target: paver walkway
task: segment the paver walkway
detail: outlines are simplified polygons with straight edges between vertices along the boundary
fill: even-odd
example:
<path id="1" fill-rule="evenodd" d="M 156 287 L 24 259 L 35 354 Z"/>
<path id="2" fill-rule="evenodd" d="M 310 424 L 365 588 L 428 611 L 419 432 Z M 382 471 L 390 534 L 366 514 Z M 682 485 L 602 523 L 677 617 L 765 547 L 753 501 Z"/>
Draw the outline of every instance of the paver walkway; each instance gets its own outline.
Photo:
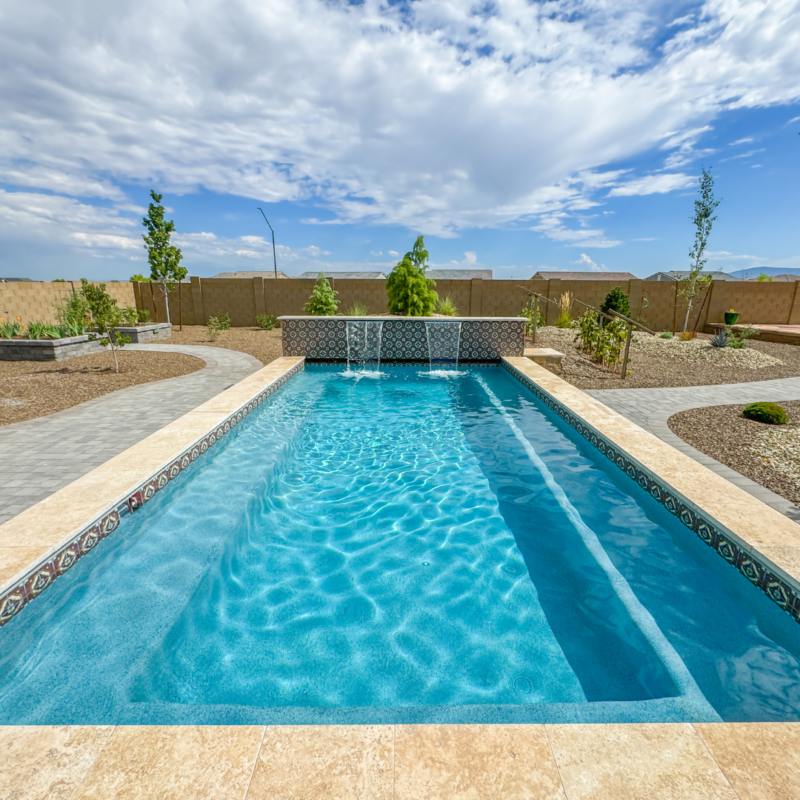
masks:
<path id="1" fill-rule="evenodd" d="M 795 521 L 800 522 L 800 509 L 792 503 L 692 447 L 670 430 L 666 421 L 673 414 L 690 409 L 718 405 L 742 404 L 760 401 L 784 401 L 800 399 L 800 377 L 765 381 L 711 386 L 668 388 L 589 390 L 587 393 L 658 437 Z"/>
<path id="2" fill-rule="evenodd" d="M 0 427 L 0 524 L 33 505 L 262 367 L 261 362 L 247 354 L 221 348 L 190 345 L 128 345 L 125 349 L 178 352 L 198 357 L 206 362 L 206 367 L 188 375 L 126 388 L 48 416 Z"/>

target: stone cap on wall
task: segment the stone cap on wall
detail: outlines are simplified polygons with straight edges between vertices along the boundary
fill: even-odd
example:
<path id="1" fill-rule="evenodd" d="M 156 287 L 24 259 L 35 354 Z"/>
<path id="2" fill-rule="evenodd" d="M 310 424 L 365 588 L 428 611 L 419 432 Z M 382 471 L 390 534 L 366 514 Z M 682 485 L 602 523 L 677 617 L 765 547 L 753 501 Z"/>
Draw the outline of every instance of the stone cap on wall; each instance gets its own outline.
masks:
<path id="1" fill-rule="evenodd" d="M 305 315 L 295 316 L 287 315 L 276 318 L 280 320 L 329 320 L 333 319 L 355 321 L 392 321 L 399 320 L 422 321 L 437 321 L 441 322 L 452 321 L 457 321 L 461 322 L 470 321 L 523 321 L 527 319 L 521 316 L 507 317 L 486 317 L 434 316 L 429 317 L 419 316 L 381 315 L 370 316 L 318 315 Z"/>

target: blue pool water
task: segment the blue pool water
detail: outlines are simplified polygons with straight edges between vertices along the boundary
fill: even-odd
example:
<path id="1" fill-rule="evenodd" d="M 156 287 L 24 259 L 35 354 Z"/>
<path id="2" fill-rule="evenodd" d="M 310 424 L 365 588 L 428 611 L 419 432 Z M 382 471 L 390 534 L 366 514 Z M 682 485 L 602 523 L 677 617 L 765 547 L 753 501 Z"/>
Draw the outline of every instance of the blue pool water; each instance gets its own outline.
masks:
<path id="1" fill-rule="evenodd" d="M 470 721 L 509 722 L 539 721 L 800 720 L 800 630 L 794 621 L 499 367 L 481 367 L 433 376 L 419 366 L 383 367 L 380 379 L 341 377 L 342 368 L 311 365 L 277 392 L 233 432 L 137 513 L 0 631 L 0 724 Z"/>

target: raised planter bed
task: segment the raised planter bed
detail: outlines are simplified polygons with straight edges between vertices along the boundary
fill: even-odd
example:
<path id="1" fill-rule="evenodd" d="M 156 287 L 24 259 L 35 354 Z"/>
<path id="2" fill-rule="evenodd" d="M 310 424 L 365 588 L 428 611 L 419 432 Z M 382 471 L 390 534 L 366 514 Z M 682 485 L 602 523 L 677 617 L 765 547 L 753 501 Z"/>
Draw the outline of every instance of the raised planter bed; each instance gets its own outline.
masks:
<path id="1" fill-rule="evenodd" d="M 172 323 L 152 323 L 133 327 L 122 327 L 115 329 L 123 336 L 130 337 L 132 343 L 143 343 L 170 338 L 172 333 Z"/>
<path id="2" fill-rule="evenodd" d="M 0 339 L 0 360 L 7 361 L 60 361 L 97 352 L 103 349 L 98 340 L 90 341 L 88 333 L 80 336 L 52 340 L 48 339 L 31 340 L 27 339 Z"/>

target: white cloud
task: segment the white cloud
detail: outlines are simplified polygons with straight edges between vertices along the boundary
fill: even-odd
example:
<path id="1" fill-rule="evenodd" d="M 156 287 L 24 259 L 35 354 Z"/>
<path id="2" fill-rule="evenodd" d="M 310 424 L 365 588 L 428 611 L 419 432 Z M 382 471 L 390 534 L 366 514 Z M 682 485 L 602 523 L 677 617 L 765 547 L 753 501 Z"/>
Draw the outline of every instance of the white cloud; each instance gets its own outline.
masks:
<path id="1" fill-rule="evenodd" d="M 599 265 L 586 254 L 581 253 L 579 260 L 569 262 L 584 268 L 588 268 L 591 271 L 600 272 L 604 272 L 608 271 L 604 264 Z"/>
<path id="2" fill-rule="evenodd" d="M 745 137 L 730 143 L 731 146 L 735 146 L 747 143 L 750 143 L 754 141 L 754 137 Z"/>
<path id="3" fill-rule="evenodd" d="M 609 196 L 638 196 L 659 193 L 665 193 L 689 187 L 697 181 L 695 177 L 681 173 L 665 173 L 644 177 L 624 183 L 614 188 L 609 192 Z"/>
<path id="4" fill-rule="evenodd" d="M 334 217 L 317 224 L 393 224 L 448 237 L 467 227 L 499 227 L 518 220 L 569 246 L 611 247 L 618 243 L 601 230 L 582 229 L 580 213 L 596 204 L 595 193 L 609 187 L 613 196 L 673 191 L 675 176 L 633 178 L 616 187 L 622 176 L 603 167 L 659 146 L 667 151 L 665 169 L 677 170 L 710 150 L 697 148 L 720 110 L 794 102 L 800 97 L 800 20 L 795 0 L 708 0 L 697 12 L 665 24 L 663 4 L 650 1 L 552 0 L 546 3 L 494 0 L 489 14 L 482 5 L 426 0 L 404 5 L 367 0 L 360 5 L 324 0 L 208 0 L 199 6 L 175 0 L 77 4 L 40 0 L 5 13 L 0 31 L 0 178 L 13 185 L 125 203 L 121 184 L 155 185 L 168 192 L 214 191 L 269 201 L 311 200 Z M 112 228 L 124 224 L 107 208 L 99 213 Z M 242 255 L 261 251 L 244 245 Z M 655 33 L 664 44 L 652 49 Z"/>

